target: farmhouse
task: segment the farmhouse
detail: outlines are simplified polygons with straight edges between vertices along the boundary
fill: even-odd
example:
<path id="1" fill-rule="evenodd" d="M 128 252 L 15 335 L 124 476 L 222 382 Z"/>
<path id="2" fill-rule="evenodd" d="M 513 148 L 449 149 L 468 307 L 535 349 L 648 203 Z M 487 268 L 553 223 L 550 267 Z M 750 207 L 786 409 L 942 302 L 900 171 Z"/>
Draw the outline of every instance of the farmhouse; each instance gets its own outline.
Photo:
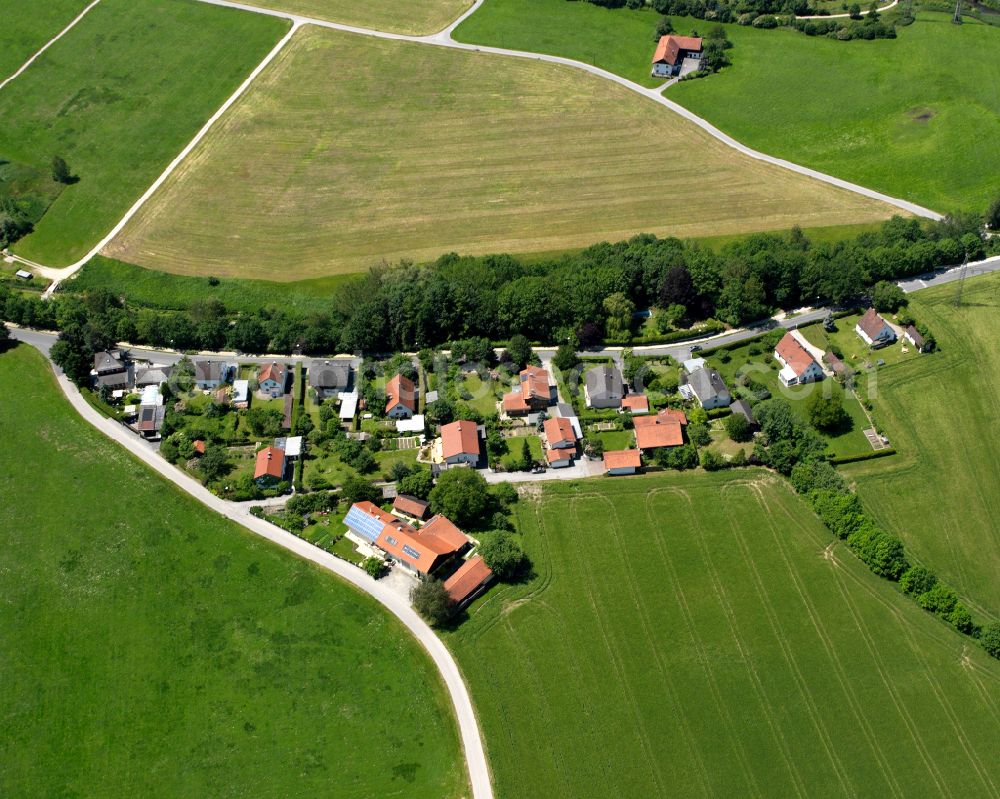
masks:
<path id="1" fill-rule="evenodd" d="M 606 473 L 613 476 L 635 474 L 641 466 L 641 458 L 639 450 L 619 450 L 604 452 L 604 465 Z"/>
<path id="2" fill-rule="evenodd" d="M 784 386 L 790 386 L 819 381 L 824 378 L 824 372 L 812 355 L 798 340 L 791 332 L 787 332 L 775 347 L 774 356 L 783 367 L 779 373 L 779 378 Z"/>
<path id="3" fill-rule="evenodd" d="M 610 408 L 619 408 L 625 393 L 624 380 L 620 371 L 616 367 L 603 365 L 591 369 L 586 372 L 584 390 L 586 407 L 599 409 Z"/>
<path id="4" fill-rule="evenodd" d="M 904 338 L 916 348 L 918 352 L 923 352 L 925 347 L 925 342 L 924 338 L 913 325 L 908 325 L 904 332 Z"/>
<path id="5" fill-rule="evenodd" d="M 307 371 L 309 384 L 315 391 L 318 398 L 323 399 L 333 397 L 349 388 L 351 380 L 351 368 L 349 363 L 327 360 L 312 360 L 309 365 Z"/>
<path id="6" fill-rule="evenodd" d="M 685 376 L 685 383 L 682 387 L 682 393 L 697 399 L 703 409 L 709 410 L 728 406 L 732 402 L 732 397 L 726 385 L 718 371 L 702 367 Z"/>
<path id="7" fill-rule="evenodd" d="M 502 410 L 509 415 L 523 415 L 542 410 L 552 404 L 552 389 L 550 385 L 548 372 L 542 367 L 530 365 L 519 373 L 520 386 L 502 397 Z"/>
<path id="8" fill-rule="evenodd" d="M 403 375 L 398 374 L 389 380 L 386 386 L 386 394 L 387 400 L 385 410 L 386 416 L 391 419 L 410 418 L 416 413 L 416 389 L 414 383 Z"/>
<path id="9" fill-rule="evenodd" d="M 622 399 L 620 411 L 625 412 L 629 412 L 635 415 L 647 414 L 650 410 L 648 397 L 643 394 L 634 394 L 626 396 Z"/>
<path id="10" fill-rule="evenodd" d="M 272 487 L 283 480 L 284 476 L 286 463 L 285 452 L 274 445 L 260 450 L 257 454 L 253 479 L 260 488 Z"/>
<path id="11" fill-rule="evenodd" d="M 97 352 L 94 357 L 94 367 L 91 374 L 95 377 L 95 384 L 98 388 L 105 386 L 113 390 L 127 389 L 131 386 L 128 361 L 126 355 L 119 350 Z"/>
<path id="12" fill-rule="evenodd" d="M 575 454 L 575 449 L 571 450 L 567 449 L 547 449 L 545 453 L 547 462 L 551 468 L 565 468 L 571 466 L 573 457 Z"/>
<path id="13" fill-rule="evenodd" d="M 443 461 L 449 465 L 465 464 L 476 465 L 480 458 L 480 434 L 479 427 L 474 421 L 460 420 L 441 427 L 441 453 Z"/>
<path id="14" fill-rule="evenodd" d="M 894 330 L 874 308 L 869 308 L 856 324 L 855 331 L 860 338 L 871 347 L 876 349 L 889 345 L 896 341 L 896 335 Z"/>
<path id="15" fill-rule="evenodd" d="M 682 428 L 687 422 L 686 416 L 683 412 L 666 409 L 653 416 L 635 418 L 635 431 L 637 447 L 642 452 L 665 447 L 679 446 L 683 444 L 683 432 Z"/>
<path id="16" fill-rule="evenodd" d="M 577 438 L 571 422 L 568 418 L 560 417 L 555 417 L 544 420 L 543 430 L 550 450 L 559 450 L 566 449 L 575 450 Z"/>
<path id="17" fill-rule="evenodd" d="M 404 494 L 400 494 L 395 497 L 393 504 L 393 511 L 401 515 L 420 521 L 424 521 L 429 513 L 429 503 L 416 497 Z"/>
<path id="18" fill-rule="evenodd" d="M 671 77 L 679 74 L 685 59 L 701 60 L 702 54 L 702 38 L 671 35 L 666 35 L 661 37 L 657 45 L 652 61 L 652 77 Z"/>
<path id="19" fill-rule="evenodd" d="M 222 384 L 230 382 L 235 375 L 238 368 L 236 364 L 207 360 L 194 361 L 194 377 L 196 386 L 202 390 L 208 390 L 220 387 Z"/>
<path id="20" fill-rule="evenodd" d="M 288 375 L 288 371 L 285 365 L 273 362 L 262 367 L 257 373 L 258 389 L 261 394 L 269 396 L 274 399 L 284 396 Z"/>
<path id="21" fill-rule="evenodd" d="M 485 589 L 492 580 L 494 575 L 483 559 L 477 555 L 466 560 L 444 583 L 444 587 L 456 608 L 460 608 L 469 603 Z"/>

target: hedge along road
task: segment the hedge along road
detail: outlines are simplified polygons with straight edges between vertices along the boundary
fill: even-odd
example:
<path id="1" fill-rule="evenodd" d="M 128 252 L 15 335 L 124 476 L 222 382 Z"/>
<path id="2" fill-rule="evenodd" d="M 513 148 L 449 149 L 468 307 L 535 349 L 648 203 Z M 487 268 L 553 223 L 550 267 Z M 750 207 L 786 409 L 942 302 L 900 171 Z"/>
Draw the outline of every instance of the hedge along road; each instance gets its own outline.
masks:
<path id="1" fill-rule="evenodd" d="M 391 33 L 331 22 L 297 14 L 251 6 L 229 0 L 196 0 L 203 3 L 286 19 L 292 23 L 292 28 L 172 162 L 107 235 L 79 261 L 65 268 L 58 269 L 32 262 L 14 255 L 14 259 L 31 267 L 52 282 L 44 296 L 51 296 L 61 281 L 71 276 L 100 251 L 117 235 L 203 138 L 210 129 L 249 87 L 256 78 L 285 46 L 302 25 L 312 25 L 376 38 L 426 44 L 473 52 L 543 61 L 580 69 L 620 85 L 658 103 L 696 125 L 724 144 L 751 158 L 765 162 L 893 206 L 917 216 L 937 220 L 944 218 L 941 214 L 905 200 L 892 197 L 806 167 L 753 150 L 724 133 L 707 121 L 662 95 L 662 87 L 648 89 L 623 77 L 583 62 L 557 56 L 457 42 L 452 37 L 452 32 L 467 18 L 478 10 L 485 0 L 478 0 L 465 12 L 440 32 L 426 36 L 415 36 Z"/>

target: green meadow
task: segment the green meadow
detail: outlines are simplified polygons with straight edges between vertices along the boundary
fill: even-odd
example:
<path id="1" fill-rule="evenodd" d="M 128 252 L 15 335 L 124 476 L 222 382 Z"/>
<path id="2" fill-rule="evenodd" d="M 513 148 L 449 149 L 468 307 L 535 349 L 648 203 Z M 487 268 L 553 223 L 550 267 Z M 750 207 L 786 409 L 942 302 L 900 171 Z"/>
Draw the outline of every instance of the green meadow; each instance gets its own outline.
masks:
<path id="1" fill-rule="evenodd" d="M 434 799 L 469 795 L 458 735 L 447 696 L 430 659 L 395 619 L 365 594 L 212 513 L 145 468 L 79 418 L 61 394 L 42 356 L 23 345 L 0 354 L 0 424 L 5 444 L 0 460 L 0 544 L 3 550 L 0 614 L 0 795 L 7 797 L 345 797 L 401 796 Z"/>
<path id="2" fill-rule="evenodd" d="M 88 4 L 91 0 L 46 0 L 42 2 L 35 0 L 0 0 L 0 82 L 11 75 L 47 42 L 69 24 Z"/>
<path id="3" fill-rule="evenodd" d="M 900 29 L 896 40 L 842 42 L 785 30 L 761 30 L 733 25 L 724 26 L 734 46 L 728 53 L 733 65 L 711 78 L 680 83 L 668 89 L 666 95 L 751 147 L 941 211 L 966 210 L 982 211 L 997 192 L 995 177 L 1000 166 L 1000 29 L 967 18 L 962 26 L 952 25 L 948 14 L 920 11 L 915 24 Z M 648 76 L 657 14 L 651 10 L 603 9 L 588 3 L 559 0 L 486 0 L 484 6 L 458 28 L 455 36 L 463 41 L 557 54 L 596 64 L 649 87 L 659 83 Z M 691 18 L 673 18 L 678 33 L 706 32 L 712 23 Z"/>
<path id="4" fill-rule="evenodd" d="M 52 266 L 63 266 L 80 258 L 109 231 L 288 29 L 285 21 L 186 0 L 103 0 L 69 33 L 0 93 L 0 158 L 49 171 L 53 156 L 62 156 L 79 181 L 63 190 L 34 231 L 14 248 L 21 256 Z"/>
<path id="5" fill-rule="evenodd" d="M 755 470 L 733 474 L 692 473 L 546 484 L 518 503 L 517 521 L 535 573 L 525 584 L 495 588 L 471 608 L 469 617 L 449 639 L 470 684 L 485 733 L 498 796 L 566 798 L 748 796 L 816 797 L 997 796 L 1000 776 L 996 731 L 1000 710 L 1000 665 L 871 573 L 829 533 L 784 482 Z"/>

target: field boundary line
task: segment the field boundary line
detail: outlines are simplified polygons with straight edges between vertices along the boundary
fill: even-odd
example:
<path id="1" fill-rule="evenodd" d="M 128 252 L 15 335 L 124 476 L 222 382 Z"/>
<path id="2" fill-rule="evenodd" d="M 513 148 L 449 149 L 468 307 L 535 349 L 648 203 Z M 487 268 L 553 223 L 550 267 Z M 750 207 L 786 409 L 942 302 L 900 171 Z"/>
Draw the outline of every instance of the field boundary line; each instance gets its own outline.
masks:
<path id="1" fill-rule="evenodd" d="M 100 0 L 93 0 L 90 4 L 83 9 L 73 20 L 56 35 L 47 42 L 37 51 L 15 72 L 0 83 L 0 91 L 24 72 L 42 55 L 54 44 L 65 35 L 74 27 L 96 6 L 100 3 Z"/>

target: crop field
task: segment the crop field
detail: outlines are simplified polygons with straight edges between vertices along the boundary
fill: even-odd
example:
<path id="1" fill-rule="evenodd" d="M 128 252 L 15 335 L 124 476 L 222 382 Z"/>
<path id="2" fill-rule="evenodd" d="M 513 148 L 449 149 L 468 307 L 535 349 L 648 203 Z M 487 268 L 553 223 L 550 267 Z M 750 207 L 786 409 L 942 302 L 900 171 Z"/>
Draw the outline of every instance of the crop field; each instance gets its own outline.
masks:
<path id="1" fill-rule="evenodd" d="M 4 80 L 19 68 L 50 39 L 57 34 L 89 4 L 90 0 L 46 0 L 42 2 L 35 0 L 0 0 L 0 81 Z"/>
<path id="2" fill-rule="evenodd" d="M 356 0 L 249 0 L 249 5 L 279 10 L 339 23 L 396 33 L 418 35 L 435 33 L 443 29 L 472 5 L 472 0 L 367 0 L 363 2 Z"/>
<path id="3" fill-rule="evenodd" d="M 733 25 L 724 26 L 734 46 L 728 53 L 733 65 L 714 77 L 678 84 L 667 90 L 667 95 L 751 147 L 944 212 L 965 209 L 982 212 L 997 192 L 994 177 L 1000 169 L 1000 49 L 1000 29 L 966 19 L 962 26 L 951 25 L 950 15 L 919 10 L 916 24 L 900 29 L 896 40 L 842 42 L 785 30 L 761 30 Z M 653 11 L 610 10 L 564 0 L 486 0 L 485 5 L 458 28 L 454 36 L 463 41 L 551 53 L 593 63 L 648 86 L 660 84 L 648 76 L 657 16 Z M 672 17 L 678 33 L 705 32 L 712 23 L 691 18 Z"/>
<path id="4" fill-rule="evenodd" d="M 444 253 L 545 252 L 623 238 L 641 231 L 682 236 L 872 221 L 891 215 L 889 207 L 744 157 L 672 114 L 616 84 L 557 65 L 305 28 L 105 251 L 111 257 L 168 272 L 288 280 L 364 270 L 382 259 L 428 261 Z M 406 63 L 405 80 L 400 80 L 399 63 Z"/>
<path id="5" fill-rule="evenodd" d="M 63 266 L 80 258 L 108 232 L 288 29 L 286 21 L 185 0 L 104 0 L 16 80 L 0 91 L 0 157 L 50 172 L 53 156 L 62 156 L 79 182 L 66 186 L 34 230 L 13 249 L 24 257 L 51 266 Z"/>
<path id="6" fill-rule="evenodd" d="M 459 741 L 447 697 L 429 658 L 398 622 L 367 596 L 212 513 L 147 470 L 80 419 L 64 399 L 40 355 L 23 345 L 0 355 L 0 426 L 6 439 L 0 474 L 0 538 L 4 555 L 0 578 L 0 728 L 0 795 L 7 797 L 230 797 L 401 796 L 436 799 L 469 795 Z"/>
<path id="7" fill-rule="evenodd" d="M 871 574 L 828 532 L 786 485 L 757 471 L 742 476 L 691 474 L 544 485 L 536 500 L 522 498 L 516 517 L 537 576 L 525 584 L 490 591 L 450 640 L 470 683 L 484 729 L 499 796 L 591 797 L 816 796 L 996 796 L 1000 785 L 1000 755 L 996 733 L 1000 712 L 1000 665 Z"/>
<path id="8" fill-rule="evenodd" d="M 994 275 L 968 279 L 963 290 L 961 307 L 954 307 L 957 285 L 947 285 L 911 294 L 911 313 L 929 326 L 942 351 L 919 357 L 918 361 L 879 371 L 875 413 L 887 429 L 898 454 L 888 462 L 850 465 L 845 471 L 857 482 L 859 495 L 876 518 L 903 539 L 910 553 L 952 585 L 969 605 L 991 619 L 1000 616 L 1000 457 L 995 434 L 1000 408 L 997 391 L 1000 386 L 1000 276 Z"/>

